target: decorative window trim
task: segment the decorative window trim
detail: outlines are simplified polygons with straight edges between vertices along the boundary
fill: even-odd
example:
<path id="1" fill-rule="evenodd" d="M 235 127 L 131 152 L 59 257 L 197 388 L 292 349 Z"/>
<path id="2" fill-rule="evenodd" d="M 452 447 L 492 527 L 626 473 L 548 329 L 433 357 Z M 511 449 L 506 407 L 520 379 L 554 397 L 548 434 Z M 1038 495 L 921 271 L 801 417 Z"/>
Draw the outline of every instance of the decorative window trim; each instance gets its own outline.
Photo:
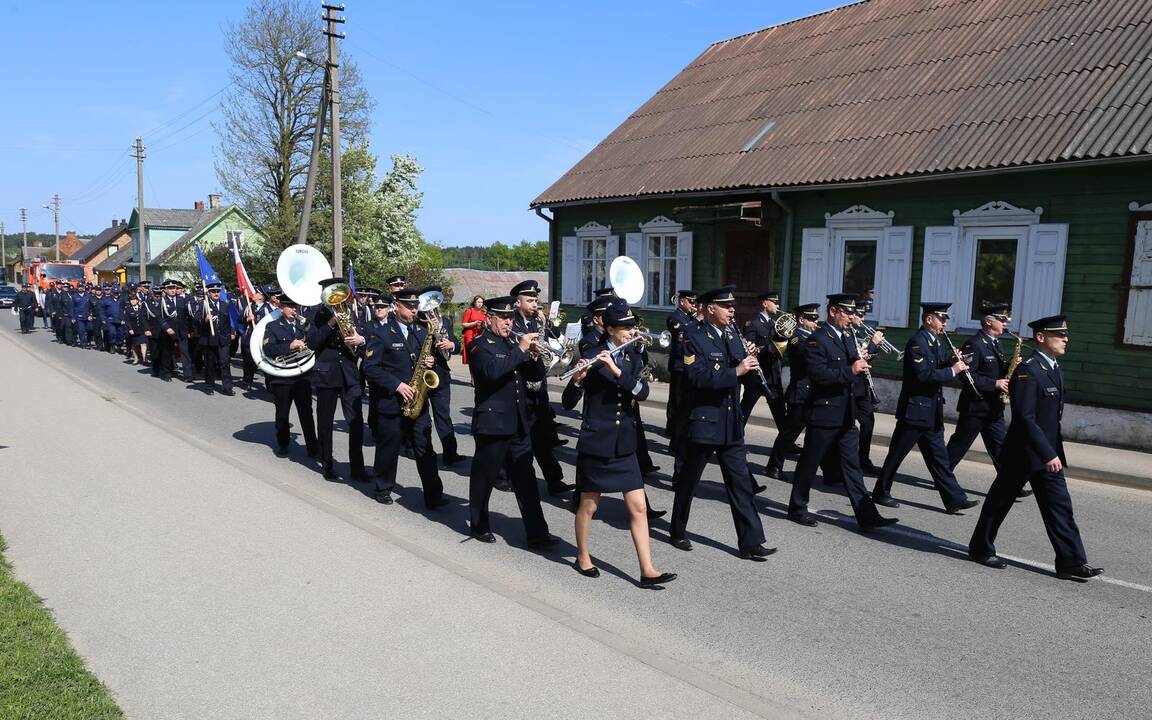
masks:
<path id="1" fill-rule="evenodd" d="M 881 212 L 864 205 L 854 205 L 842 211 L 834 214 L 825 212 L 825 226 L 830 229 L 847 228 L 851 229 L 884 228 L 892 226 L 895 211 Z"/>
<path id="2" fill-rule="evenodd" d="M 693 232 L 683 230 L 683 224 L 659 214 L 650 220 L 638 224 L 638 232 L 625 234 L 625 240 L 622 252 L 636 261 L 644 273 L 647 282 L 647 269 L 650 257 L 648 253 L 651 236 L 665 237 L 675 235 L 677 246 L 675 258 L 675 277 L 661 276 L 665 285 L 656 296 L 659 301 L 654 303 L 647 302 L 651 290 L 646 283 L 645 297 L 635 306 L 665 312 L 675 309 L 670 297 L 679 289 L 690 287 L 692 283 L 693 243 Z M 670 256 L 661 256 L 668 260 Z"/>
<path id="3" fill-rule="evenodd" d="M 588 237 L 604 237 L 611 234 L 611 226 L 606 226 L 594 221 L 590 221 L 579 227 L 574 227 L 574 231 L 577 237 L 582 239 Z"/>
<path id="4" fill-rule="evenodd" d="M 1015 206 L 1003 201 L 992 201 L 976 208 L 962 212 L 957 209 L 953 210 L 954 225 L 962 228 L 984 226 L 1034 225 L 1040 223 L 1043 208 L 1038 207 L 1031 211 Z"/>

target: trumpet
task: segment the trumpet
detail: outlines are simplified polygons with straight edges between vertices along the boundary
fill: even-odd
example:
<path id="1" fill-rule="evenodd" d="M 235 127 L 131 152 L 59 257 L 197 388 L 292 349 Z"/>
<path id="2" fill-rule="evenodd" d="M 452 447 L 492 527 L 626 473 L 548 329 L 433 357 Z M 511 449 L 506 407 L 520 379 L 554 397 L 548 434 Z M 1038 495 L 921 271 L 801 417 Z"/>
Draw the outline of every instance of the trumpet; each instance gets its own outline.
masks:
<path id="1" fill-rule="evenodd" d="M 559 359 L 557 356 L 547 344 L 542 344 L 537 338 L 532 344 L 531 352 L 549 368 L 555 364 Z M 518 340 L 522 338 L 525 334 L 532 334 L 519 332 L 511 329 L 510 334 Z"/>
<path id="2" fill-rule="evenodd" d="M 636 329 L 637 335 L 644 346 L 653 345 L 665 350 L 671 346 L 671 335 L 669 331 L 665 330 L 659 333 L 652 332 L 646 327 L 642 325 L 638 325 Z"/>
<path id="3" fill-rule="evenodd" d="M 895 354 L 897 361 L 902 361 L 904 353 L 895 346 L 885 337 L 877 346 L 877 350 L 882 353 L 891 354 Z M 854 333 L 859 340 L 868 341 L 879 329 L 868 325 L 862 325 L 854 329 Z M 862 336 L 861 331 L 865 332 Z"/>

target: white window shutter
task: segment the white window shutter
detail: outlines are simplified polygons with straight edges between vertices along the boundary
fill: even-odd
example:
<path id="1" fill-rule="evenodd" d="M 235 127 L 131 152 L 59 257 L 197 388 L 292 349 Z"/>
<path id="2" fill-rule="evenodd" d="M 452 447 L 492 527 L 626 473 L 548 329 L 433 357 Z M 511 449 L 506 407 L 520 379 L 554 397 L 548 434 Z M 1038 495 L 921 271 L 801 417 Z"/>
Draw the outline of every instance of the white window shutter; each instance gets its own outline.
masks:
<path id="1" fill-rule="evenodd" d="M 886 227 L 877 251 L 875 319 L 880 325 L 888 327 L 907 327 L 911 268 L 913 245 L 913 230 L 911 226 Z"/>
<path id="2" fill-rule="evenodd" d="M 642 233 L 627 233 L 625 236 L 625 254 L 637 263 L 641 268 L 645 268 L 643 254 L 644 238 Z"/>
<path id="3" fill-rule="evenodd" d="M 799 295 L 799 304 L 818 303 L 823 307 L 828 293 L 829 277 L 829 232 L 827 228 L 803 228 L 802 234 L 801 269 Z"/>
<path id="4" fill-rule="evenodd" d="M 565 304 L 581 304 L 581 278 L 579 256 L 579 240 L 574 236 L 562 237 L 562 254 L 560 283 L 562 291 L 560 300 Z"/>
<path id="5" fill-rule="evenodd" d="M 693 233 L 689 231 L 677 232 L 677 256 L 675 286 L 672 290 L 673 292 L 683 289 L 693 289 Z"/>
<path id="6" fill-rule="evenodd" d="M 920 302 L 949 302 L 954 303 L 958 301 L 956 279 L 959 272 L 959 246 L 960 228 L 955 226 L 931 226 L 925 228 L 923 271 L 920 298 Z M 878 292 L 882 292 L 882 288 L 877 288 Z"/>
<path id="7" fill-rule="evenodd" d="M 613 259 L 621 254 L 620 251 L 620 239 L 619 235 L 608 235 L 606 243 L 606 258 L 609 265 Z"/>
<path id="8" fill-rule="evenodd" d="M 1152 258 L 1152 221 L 1145 220 L 1137 223 L 1132 260 L 1132 271 L 1130 276 L 1127 309 L 1124 328 L 1124 343 L 1152 347 L 1152 288 Z"/>
<path id="9" fill-rule="evenodd" d="M 1059 313 L 1061 306 L 1068 232 L 1068 224 L 1047 223 L 1030 226 L 1027 253 L 1025 260 L 1023 301 L 1019 319 L 1025 324 L 1034 320 Z"/>

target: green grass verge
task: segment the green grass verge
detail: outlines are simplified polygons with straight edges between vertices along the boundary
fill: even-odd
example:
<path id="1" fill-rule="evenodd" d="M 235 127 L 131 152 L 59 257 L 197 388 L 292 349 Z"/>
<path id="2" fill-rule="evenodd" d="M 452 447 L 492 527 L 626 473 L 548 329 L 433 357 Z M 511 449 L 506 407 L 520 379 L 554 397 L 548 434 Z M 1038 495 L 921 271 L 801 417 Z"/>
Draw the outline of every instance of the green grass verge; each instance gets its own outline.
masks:
<path id="1" fill-rule="evenodd" d="M 13 578 L 10 566 L 2 554 L 6 546 L 0 535 L 0 718 L 7 720 L 86 720 L 123 718 L 123 714 L 103 684 L 86 670 L 83 660 L 73 651 L 64 633 L 57 625 L 51 613 L 29 587 Z"/>

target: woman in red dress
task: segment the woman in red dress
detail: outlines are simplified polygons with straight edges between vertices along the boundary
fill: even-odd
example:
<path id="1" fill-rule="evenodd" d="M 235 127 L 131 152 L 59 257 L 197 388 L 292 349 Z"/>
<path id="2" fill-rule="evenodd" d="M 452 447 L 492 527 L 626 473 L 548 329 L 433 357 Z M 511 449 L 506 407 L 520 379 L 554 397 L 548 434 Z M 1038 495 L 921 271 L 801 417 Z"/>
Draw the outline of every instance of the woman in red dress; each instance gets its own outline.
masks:
<path id="1" fill-rule="evenodd" d="M 461 325 L 463 332 L 462 362 L 467 365 L 468 361 L 467 348 L 473 338 L 481 333 L 486 316 L 483 299 L 479 294 L 473 298 L 471 305 L 464 312 Z"/>

